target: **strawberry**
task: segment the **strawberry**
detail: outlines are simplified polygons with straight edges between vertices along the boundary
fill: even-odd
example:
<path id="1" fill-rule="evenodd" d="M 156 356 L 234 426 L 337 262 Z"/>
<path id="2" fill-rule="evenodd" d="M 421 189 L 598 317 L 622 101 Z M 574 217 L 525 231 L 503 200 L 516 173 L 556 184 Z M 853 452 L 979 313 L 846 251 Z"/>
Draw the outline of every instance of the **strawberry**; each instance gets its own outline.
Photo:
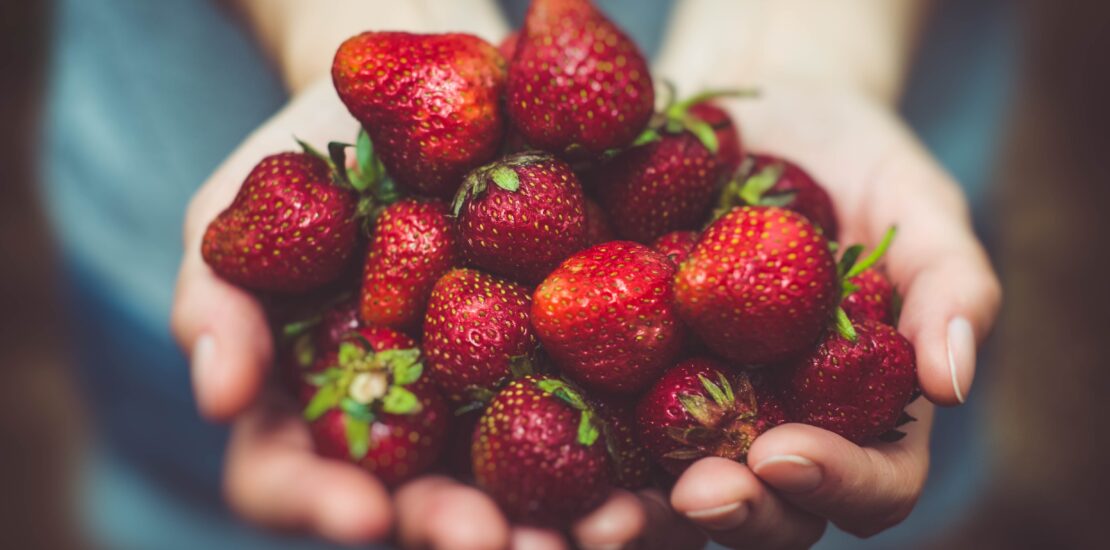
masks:
<path id="1" fill-rule="evenodd" d="M 466 172 L 490 160 L 496 154 L 504 133 L 504 122 L 500 107 L 500 98 L 504 88 L 506 64 L 496 48 L 476 36 L 458 33 L 426 35 L 397 32 L 366 32 L 346 40 L 335 54 L 332 69 L 334 85 L 343 103 L 369 134 L 387 171 L 397 183 L 420 193 L 441 197 L 451 197 Z"/>
<path id="2" fill-rule="evenodd" d="M 677 265 L 682 263 L 689 255 L 699 237 L 698 233 L 694 231 L 675 231 L 667 234 L 660 237 L 653 243 L 652 248 L 671 259 Z"/>
<path id="3" fill-rule="evenodd" d="M 583 246 L 586 226 L 584 197 L 578 178 L 567 164 L 546 153 L 517 153 L 475 170 L 468 175 L 455 198 L 453 209 L 456 215 L 462 250 L 465 258 L 472 264 L 492 272 L 528 283 L 538 282 L 566 257 Z"/>
<path id="4" fill-rule="evenodd" d="M 506 87 L 508 116 L 526 142 L 541 149 L 574 158 L 596 157 L 608 150 L 623 147 L 631 143 L 649 121 L 654 105 L 654 90 L 646 60 L 633 42 L 588 0 L 534 0 L 527 12 L 515 54 L 510 63 Z"/>
<path id="5" fill-rule="evenodd" d="M 723 212 L 739 205 L 779 206 L 801 213 L 822 229 L 827 239 L 836 240 L 838 233 L 838 223 L 830 196 L 813 178 L 798 165 L 787 160 L 765 154 L 753 154 L 750 168 L 741 171 L 722 191 L 717 211 Z"/>
<path id="6" fill-rule="evenodd" d="M 894 326 L 895 322 L 895 302 L 894 287 L 887 277 L 880 271 L 874 268 L 868 268 L 848 280 L 858 289 L 846 296 L 843 300 L 841 305 L 850 319 L 868 318 L 883 323 Z"/>
<path id="7" fill-rule="evenodd" d="M 436 283 L 429 300 L 424 322 L 424 350 L 432 378 L 446 398 L 454 404 L 488 400 L 502 384 L 515 374 L 528 371 L 535 358 L 538 342 L 529 320 L 531 303 L 530 291 L 517 283 L 471 269 L 455 269 L 448 272 Z"/>
<path id="8" fill-rule="evenodd" d="M 373 343 L 355 338 L 344 342 L 324 359 L 322 369 L 307 376 L 317 390 L 305 407 L 304 416 L 310 423 L 310 429 L 318 452 L 323 456 L 348 460 L 362 466 L 391 488 L 428 469 L 437 459 L 446 437 L 448 414 L 446 404 L 424 376 L 418 348 L 373 350 Z"/>
<path id="9" fill-rule="evenodd" d="M 584 246 L 591 246 L 617 239 L 608 221 L 608 217 L 598 204 L 588 197 L 585 200 L 585 216 L 586 224 Z"/>
<path id="10" fill-rule="evenodd" d="M 827 429 L 859 444 L 870 443 L 885 435 L 898 436 L 893 431 L 903 417 L 905 408 L 917 392 L 915 353 L 911 343 L 890 326 L 867 318 L 858 318 L 853 321 L 855 340 L 835 330 L 828 331 L 815 349 L 786 365 L 774 375 L 780 382 L 791 419 Z"/>
<path id="11" fill-rule="evenodd" d="M 425 305 L 435 283 L 439 277 L 458 262 L 457 236 L 446 205 L 440 200 L 411 198 L 401 200 L 382 209 L 377 219 L 365 261 L 360 298 L 360 315 L 367 324 L 409 329 L 418 326 L 423 317 Z"/>
<path id="12" fill-rule="evenodd" d="M 694 358 L 682 362 L 666 372 L 639 401 L 636 411 L 638 433 L 649 454 L 668 472 L 677 476 L 695 461 L 703 457 L 716 456 L 744 462 L 752 441 L 760 434 L 786 420 L 781 399 L 772 386 L 747 372 L 730 369 L 712 359 Z"/>
<path id="13" fill-rule="evenodd" d="M 353 324 L 359 325 L 347 330 L 342 329 L 351 324 L 346 316 L 348 306 L 342 304 L 338 307 L 329 311 L 312 332 L 305 334 L 307 343 L 298 341 L 297 352 L 297 363 L 299 367 L 296 372 L 297 387 L 296 392 L 303 405 L 307 404 L 316 391 L 317 386 L 312 383 L 312 373 L 320 373 L 335 364 L 335 352 L 343 342 L 355 340 L 366 345 L 374 352 L 417 348 L 416 342 L 410 337 L 398 331 L 384 327 L 362 326 L 360 322 Z"/>
<path id="14" fill-rule="evenodd" d="M 589 400 L 601 421 L 612 465 L 612 476 L 617 486 L 629 490 L 636 490 L 649 486 L 652 481 L 652 469 L 651 460 L 646 451 L 640 443 L 636 430 L 635 403 L 628 403 L 623 400 L 595 399 Z"/>
<path id="15" fill-rule="evenodd" d="M 838 272 L 826 239 L 806 218 L 795 212 L 775 207 L 738 207 L 719 218 L 707 228 L 687 259 L 679 267 L 675 282 L 675 297 L 679 312 L 688 324 L 716 354 L 743 365 L 776 363 L 797 357 L 813 346 L 833 318 L 840 296 Z"/>
<path id="16" fill-rule="evenodd" d="M 589 388 L 608 393 L 635 393 L 644 388 L 666 368 L 682 346 L 682 332 L 673 301 L 672 281 L 676 268 L 670 260 L 645 246 L 625 241 L 614 241 L 594 246 L 568 258 L 539 285 L 533 296 L 532 323 L 546 350 L 567 376 Z"/>
<path id="17" fill-rule="evenodd" d="M 202 240 L 201 251 L 206 262 L 218 275 L 233 283 L 253 290 L 284 292 L 306 292 L 327 283 L 339 277 L 354 253 L 359 234 L 356 216 L 358 198 L 351 190 L 335 184 L 329 162 L 308 152 L 303 153 L 287 152 L 266 157 L 257 164 L 244 181 L 232 203 L 209 224 Z"/>
<path id="18" fill-rule="evenodd" d="M 516 52 L 520 37 L 520 31 L 511 31 L 497 46 L 499 52 L 506 61 L 511 61 Z"/>
<path id="19" fill-rule="evenodd" d="M 472 446 L 472 462 L 477 485 L 491 495 L 512 521 L 556 528 L 566 528 L 575 520 L 598 506 L 611 491 L 610 462 L 597 417 L 579 390 L 557 378 L 528 376 L 513 381 L 496 395 L 479 421 Z"/>
<path id="20" fill-rule="evenodd" d="M 739 169 L 745 155 L 738 127 L 728 113 L 713 101 L 701 101 L 690 106 L 689 111 L 690 115 L 707 123 L 715 130 L 716 137 L 718 144 L 717 161 L 724 165 L 726 173 L 733 174 Z"/>

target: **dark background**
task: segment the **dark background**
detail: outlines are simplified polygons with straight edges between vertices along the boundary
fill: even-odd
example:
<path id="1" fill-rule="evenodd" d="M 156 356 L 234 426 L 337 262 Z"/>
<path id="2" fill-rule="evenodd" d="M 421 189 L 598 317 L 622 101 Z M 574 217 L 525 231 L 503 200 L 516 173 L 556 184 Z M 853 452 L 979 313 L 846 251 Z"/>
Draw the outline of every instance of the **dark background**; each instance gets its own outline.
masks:
<path id="1" fill-rule="evenodd" d="M 1094 1 L 1031 0 L 1012 3 L 1022 16 L 1023 38 L 1018 98 L 1009 114 L 989 203 L 992 236 L 998 245 L 995 260 L 1006 291 L 1005 305 L 991 345 L 990 384 L 978 384 L 974 392 L 989 408 L 992 482 L 977 510 L 960 528 L 921 542 L 926 548 L 1110 548 L 1110 533 L 1103 518 L 1110 512 L 1110 450 L 1106 393 L 1110 393 L 1110 345 L 1110 258 L 1110 215 L 1110 4 Z M 67 370 L 66 329 L 58 314 L 53 252 L 37 200 L 34 170 L 37 118 L 48 35 L 48 1 L 0 1 L 0 291 L 0 542 L 0 548 L 79 548 L 80 538 L 71 508 L 76 480 L 72 463 L 83 438 L 82 409 Z"/>

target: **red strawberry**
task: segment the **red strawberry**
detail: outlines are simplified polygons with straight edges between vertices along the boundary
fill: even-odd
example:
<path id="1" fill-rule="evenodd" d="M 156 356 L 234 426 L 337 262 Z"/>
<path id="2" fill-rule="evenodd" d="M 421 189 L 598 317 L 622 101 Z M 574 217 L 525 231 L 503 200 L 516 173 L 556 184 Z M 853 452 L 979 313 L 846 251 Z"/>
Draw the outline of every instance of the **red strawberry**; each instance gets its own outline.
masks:
<path id="1" fill-rule="evenodd" d="M 297 350 L 299 367 L 296 373 L 297 387 L 297 394 L 303 405 L 307 404 L 316 392 L 317 385 L 313 383 L 313 373 L 319 373 L 335 365 L 336 351 L 343 342 L 356 341 L 368 345 L 370 350 L 377 352 L 392 350 L 406 350 L 416 348 L 417 344 L 412 338 L 398 331 L 384 327 L 366 326 L 359 326 L 343 332 L 339 329 L 341 324 L 347 325 L 346 319 L 337 315 L 345 315 L 345 308 L 341 310 L 337 308 L 328 312 L 336 317 L 322 321 L 312 333 L 306 334 L 309 338 L 307 346 Z"/>
<path id="2" fill-rule="evenodd" d="M 586 198 L 585 203 L 586 234 L 584 245 L 590 246 L 617 239 L 608 221 L 608 217 L 597 203 L 591 199 Z"/>
<path id="3" fill-rule="evenodd" d="M 405 199 L 384 208 L 378 216 L 366 259 L 360 298 L 360 313 L 363 321 L 369 324 L 405 329 L 416 327 L 423 318 L 425 306 L 433 286 L 440 276 L 458 262 L 457 236 L 446 205 L 439 200 Z"/>
<path id="4" fill-rule="evenodd" d="M 494 394 L 500 385 L 521 370 L 527 370 L 533 360 L 539 344 L 529 321 L 531 302 L 529 290 L 518 284 L 471 269 L 455 269 L 446 273 L 436 284 L 429 300 L 424 323 L 424 350 L 432 378 L 446 398 L 455 404 L 486 400 Z"/>
<path id="5" fill-rule="evenodd" d="M 710 125 L 715 131 L 718 144 L 717 161 L 725 166 L 726 173 L 731 174 L 735 173 L 740 166 L 744 158 L 744 152 L 738 127 L 728 113 L 718 105 L 710 101 L 704 101 L 693 104 L 689 109 L 690 114 Z"/>
<path id="6" fill-rule="evenodd" d="M 504 133 L 504 122 L 499 105 L 505 79 L 505 61 L 493 46 L 474 36 L 462 33 L 425 35 L 398 32 L 366 32 L 350 38 L 341 45 L 334 58 L 332 76 L 338 94 L 351 113 L 368 132 L 386 169 L 397 182 L 418 192 L 441 197 L 451 197 L 467 171 L 491 159 L 496 154 Z"/>
<path id="7" fill-rule="evenodd" d="M 895 325 L 894 312 L 894 289 L 892 283 L 878 269 L 868 268 L 852 278 L 848 281 L 858 289 L 843 298 L 842 306 L 850 319 L 857 319 L 867 318 L 889 325 Z"/>
<path id="8" fill-rule="evenodd" d="M 802 355 L 814 344 L 831 321 L 840 297 L 838 272 L 826 239 L 806 218 L 792 211 L 774 207 L 738 207 L 709 225 L 687 259 L 679 267 L 675 282 L 676 303 L 683 318 L 714 352 L 732 361 L 745 365 L 777 363 Z"/>
<path id="9" fill-rule="evenodd" d="M 389 486 L 395 486 L 429 468 L 437 459 L 446 437 L 448 412 L 444 401 L 423 375 L 418 349 L 391 349 L 376 351 L 356 340 L 342 343 L 337 351 L 327 357 L 324 369 L 309 376 L 318 389 L 303 411 L 319 453 L 328 457 L 348 460 L 362 466 Z"/>
<path id="10" fill-rule="evenodd" d="M 520 31 L 512 31 L 498 44 L 497 48 L 505 60 L 511 61 L 516 52 L 520 37 Z"/>
<path id="11" fill-rule="evenodd" d="M 675 231 L 666 234 L 657 239 L 652 246 L 653 249 L 668 257 L 677 265 L 682 263 L 689 255 L 699 237 L 698 233 L 694 231 Z"/>
<path id="12" fill-rule="evenodd" d="M 586 229 L 584 196 L 578 178 L 566 163 L 548 154 L 535 152 L 511 155 L 471 172 L 458 192 L 453 207 L 457 220 L 462 250 L 465 258 L 472 264 L 498 274 L 530 283 L 539 281 L 566 257 L 582 248 Z"/>
<path id="13" fill-rule="evenodd" d="M 676 268 L 670 260 L 645 246 L 625 241 L 614 241 L 594 246 L 569 258 L 551 273 L 535 291 L 532 308 L 532 322 L 545 348 L 566 375 L 586 386 L 604 392 L 629 394 L 644 389 L 669 365 L 682 346 L 682 333 L 675 308 L 671 283 Z"/>
<path id="14" fill-rule="evenodd" d="M 328 162 L 309 153 L 287 152 L 266 157 L 256 165 L 243 183 L 231 205 L 209 224 L 200 247 L 204 259 L 217 274 L 233 283 L 253 290 L 287 292 L 305 292 L 339 277 L 352 256 L 358 240 L 357 197 L 352 191 L 335 184 Z"/>
<path id="15" fill-rule="evenodd" d="M 565 529 L 572 521 L 594 509 L 606 498 L 612 488 L 609 457 L 596 416 L 579 391 L 560 379 L 529 376 L 512 382 L 495 397 L 479 421 L 472 446 L 472 461 L 476 483 L 494 498 L 513 521 Z"/>
<path id="16" fill-rule="evenodd" d="M 633 141 L 650 119 L 654 105 L 654 90 L 646 60 L 633 42 L 588 0 L 534 0 L 528 10 L 515 54 L 511 61 L 506 87 L 508 117 L 530 145 L 555 153 L 580 158 L 595 157 L 610 149 L 624 147 Z"/>
<path id="17" fill-rule="evenodd" d="M 830 196 L 810 175 L 797 165 L 784 159 L 764 154 L 752 154 L 752 167 L 729 183 L 722 193 L 719 208 L 724 211 L 739 205 L 779 206 L 801 213 L 822 229 L 828 240 L 836 240 L 838 233 L 838 223 Z"/>
<path id="18" fill-rule="evenodd" d="M 832 431 L 859 444 L 871 442 L 890 432 L 896 427 L 917 390 L 915 354 L 911 343 L 890 326 L 870 319 L 863 318 L 854 320 L 855 340 L 847 338 L 837 331 L 830 329 L 814 350 L 787 365 L 774 375 L 782 382 L 782 388 L 792 420 L 806 423 Z"/>
<path id="19" fill-rule="evenodd" d="M 604 399 L 592 399 L 590 403 L 601 420 L 612 465 L 615 484 L 623 489 L 634 490 L 646 487 L 652 483 L 652 469 L 651 460 L 646 451 L 640 443 L 636 430 L 635 408 L 633 403 L 627 403 L 622 400 Z"/>
<path id="20" fill-rule="evenodd" d="M 716 456 L 744 462 L 752 441 L 761 433 L 785 421 L 781 399 L 770 386 L 746 372 L 730 369 L 711 359 L 696 358 L 683 361 L 665 373 L 641 399 L 637 407 L 637 423 L 640 439 L 656 462 L 673 475 L 679 475 L 693 462 L 703 457 Z"/>

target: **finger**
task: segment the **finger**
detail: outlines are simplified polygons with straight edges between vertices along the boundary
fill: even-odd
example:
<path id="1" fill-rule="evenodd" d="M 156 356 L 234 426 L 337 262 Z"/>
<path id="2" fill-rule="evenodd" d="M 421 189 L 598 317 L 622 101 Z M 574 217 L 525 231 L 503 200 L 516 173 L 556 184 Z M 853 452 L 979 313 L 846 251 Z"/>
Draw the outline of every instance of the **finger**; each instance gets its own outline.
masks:
<path id="1" fill-rule="evenodd" d="M 247 520 L 274 529 L 308 531 L 339 543 L 354 544 L 381 539 L 389 533 L 393 515 L 388 493 L 382 485 L 364 471 L 348 463 L 323 458 L 315 455 L 305 424 L 283 405 L 267 398 L 243 414 L 234 426 L 228 447 L 225 466 L 224 493 L 231 508 Z"/>
<path id="2" fill-rule="evenodd" d="M 808 425 L 790 424 L 777 427 L 760 436 L 752 445 L 748 458 L 754 472 L 764 482 L 777 490 L 782 497 L 802 509 L 829 519 L 845 530 L 859 536 L 870 536 L 903 521 L 913 508 L 922 489 L 928 469 L 928 434 L 934 406 L 923 400 L 918 400 L 907 410 L 919 420 L 904 427 L 906 436 L 898 442 L 867 447 L 860 447 L 833 433 Z"/>
<path id="3" fill-rule="evenodd" d="M 708 537 L 696 526 L 685 517 L 675 511 L 661 492 L 656 489 L 648 489 L 638 493 L 642 501 L 647 519 L 647 527 L 637 544 L 631 546 L 638 550 L 698 550 L 705 547 Z"/>
<path id="4" fill-rule="evenodd" d="M 550 530 L 531 527 L 519 526 L 512 529 L 510 547 L 513 550 L 566 550 L 568 547 L 565 538 L 557 532 Z"/>
<path id="5" fill-rule="evenodd" d="M 399 489 L 396 496 L 399 538 L 405 547 L 451 550 L 501 550 L 509 545 L 509 525 L 495 503 L 487 496 L 477 489 L 463 485 L 449 478 L 440 476 L 428 476 L 411 482 Z"/>
<path id="6" fill-rule="evenodd" d="M 696 462 L 680 477 L 671 494 L 671 505 L 679 512 L 704 529 L 714 541 L 731 548 L 757 548 L 776 549 L 807 548 L 819 540 L 824 531 L 826 522 L 787 503 L 768 490 L 749 468 L 737 462 L 712 456 Z"/>
<path id="7" fill-rule="evenodd" d="M 583 550 L 622 548 L 640 535 L 646 524 L 646 514 L 640 499 L 630 492 L 623 490 L 615 490 L 601 506 L 574 524 L 571 531 L 572 535 Z"/>

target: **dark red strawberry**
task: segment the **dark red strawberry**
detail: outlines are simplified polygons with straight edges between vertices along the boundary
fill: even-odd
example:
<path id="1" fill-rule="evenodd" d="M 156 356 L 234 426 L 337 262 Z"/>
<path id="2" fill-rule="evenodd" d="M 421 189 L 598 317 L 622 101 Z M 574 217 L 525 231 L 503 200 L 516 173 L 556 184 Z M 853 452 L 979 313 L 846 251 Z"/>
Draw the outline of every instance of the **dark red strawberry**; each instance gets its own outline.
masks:
<path id="1" fill-rule="evenodd" d="M 529 320 L 531 303 L 530 291 L 519 284 L 471 269 L 455 269 L 446 273 L 435 285 L 425 314 L 423 347 L 430 375 L 445 397 L 457 405 L 476 401 L 488 401 L 502 384 L 516 374 L 528 370 L 535 359 L 538 342 Z"/>
<path id="2" fill-rule="evenodd" d="M 787 160 L 769 155 L 753 154 L 750 168 L 731 181 L 722 192 L 718 207 L 718 211 L 726 211 L 734 206 L 747 205 L 779 206 L 801 213 L 822 229 L 828 240 L 836 240 L 839 228 L 833 205 L 830 196 L 812 177 L 799 166 Z"/>
<path id="3" fill-rule="evenodd" d="M 775 207 L 739 207 L 722 216 L 707 228 L 687 259 L 680 265 L 675 280 L 675 297 L 679 312 L 688 324 L 716 354 L 742 365 L 777 363 L 800 356 L 813 346 L 831 321 L 841 295 L 837 268 L 825 237 L 806 218 L 795 212 Z"/>
<path id="4" fill-rule="evenodd" d="M 671 362 L 682 346 L 682 332 L 675 308 L 671 283 L 676 268 L 668 258 L 642 245 L 625 241 L 614 241 L 594 246 L 569 258 L 551 273 L 535 291 L 532 308 L 532 322 L 546 350 L 567 376 L 589 388 L 608 393 L 635 393 L 647 387 Z"/>
<path id="5" fill-rule="evenodd" d="M 636 422 L 634 402 L 610 399 L 592 399 L 590 402 L 601 421 L 603 432 L 609 451 L 615 484 L 623 489 L 634 490 L 646 487 L 652 483 L 652 466 L 650 458 L 642 445 L 636 432 Z"/>
<path id="6" fill-rule="evenodd" d="M 416 328 L 422 320 L 427 300 L 436 281 L 449 269 L 458 263 L 457 235 L 446 204 L 439 200 L 405 199 L 384 208 L 377 219 L 366 257 L 360 299 L 360 313 L 363 321 L 369 324 L 405 329 Z"/>
<path id="7" fill-rule="evenodd" d="M 296 393 L 304 406 L 316 392 L 317 385 L 313 383 L 312 374 L 321 372 L 335 365 L 335 352 L 343 342 L 354 341 L 367 345 L 371 351 L 378 352 L 393 350 L 406 350 L 416 348 L 417 344 L 412 338 L 398 331 L 384 327 L 366 326 L 359 326 L 343 331 L 340 326 L 350 326 L 345 317 L 346 307 L 330 310 L 327 315 L 335 315 L 330 319 L 324 319 L 312 332 L 304 334 L 308 337 L 306 344 L 298 342 L 297 357 L 298 368 L 296 372 L 297 388 Z"/>
<path id="8" fill-rule="evenodd" d="M 894 287 L 887 277 L 880 271 L 874 268 L 868 268 L 848 280 L 856 289 L 844 298 L 841 305 L 851 320 L 866 318 L 890 325 L 895 325 L 894 312 Z"/>
<path id="9" fill-rule="evenodd" d="M 458 33 L 426 35 L 397 32 L 366 32 L 350 38 L 341 45 L 334 58 L 332 76 L 338 94 L 351 113 L 368 132 L 386 169 L 398 183 L 418 192 L 446 198 L 452 195 L 466 172 L 492 159 L 497 152 L 504 134 L 504 122 L 500 107 L 500 99 L 504 88 L 506 63 L 495 47 L 472 35 Z"/>
<path id="10" fill-rule="evenodd" d="M 324 456 L 351 461 L 362 466 L 387 485 L 393 487 L 426 470 L 436 461 L 446 438 L 448 415 L 446 404 L 422 373 L 419 351 L 414 348 L 373 351 L 367 343 L 355 339 L 343 343 L 325 359 L 326 367 L 308 376 L 317 389 L 304 411 L 318 452 Z"/>
<path id="11" fill-rule="evenodd" d="M 689 109 L 690 114 L 710 125 L 715 131 L 718 144 L 717 161 L 725 166 L 726 173 L 731 174 L 735 173 L 740 166 L 745 155 L 739 130 L 730 115 L 718 105 L 710 101 L 695 102 Z"/>
<path id="12" fill-rule="evenodd" d="M 710 456 L 716 456 L 744 462 L 752 441 L 761 433 L 785 421 L 784 410 L 779 396 L 769 385 L 746 372 L 730 369 L 712 359 L 696 358 L 681 362 L 663 375 L 641 399 L 637 407 L 637 425 L 640 439 L 658 464 L 673 475 L 679 475 L 696 460 Z"/>
<path id="13" fill-rule="evenodd" d="M 616 240 L 616 236 L 608 222 L 608 217 L 597 203 L 591 199 L 586 198 L 585 203 L 586 233 L 584 246 L 591 246 L 605 242 Z"/>
<path id="14" fill-rule="evenodd" d="M 496 500 L 512 521 L 557 528 L 567 528 L 573 521 L 597 507 L 611 491 L 610 462 L 600 423 L 579 390 L 557 378 L 529 376 L 512 382 L 494 398 L 479 421 L 472 446 L 472 460 L 476 483 Z"/>
<path id="15" fill-rule="evenodd" d="M 586 226 L 584 197 L 578 178 L 566 163 L 546 153 L 528 152 L 509 156 L 471 172 L 456 195 L 453 208 L 456 215 L 463 255 L 471 264 L 501 275 L 528 283 L 538 282 L 567 256 L 581 249 L 584 242 Z"/>
<path id="16" fill-rule="evenodd" d="M 506 88 L 508 117 L 527 142 L 534 147 L 575 158 L 597 157 L 608 150 L 627 146 L 637 137 L 651 116 L 654 105 L 654 90 L 646 60 L 633 42 L 588 0 L 534 0 L 527 13 L 515 54 L 510 63 Z"/>
<path id="17" fill-rule="evenodd" d="M 332 171 L 327 161 L 312 154 L 288 152 L 269 156 L 258 163 L 244 181 L 231 205 L 209 224 L 201 245 L 201 252 L 206 262 L 217 274 L 233 283 L 253 290 L 287 292 L 306 292 L 339 277 L 353 255 L 358 241 L 359 225 L 356 219 L 358 199 L 354 192 L 335 183 Z"/>
<path id="18" fill-rule="evenodd" d="M 652 246 L 653 249 L 668 257 L 677 265 L 682 263 L 688 256 L 699 238 L 699 234 L 694 231 L 675 231 L 666 234 L 657 239 Z"/>
<path id="19" fill-rule="evenodd" d="M 894 430 L 903 417 L 904 410 L 917 392 L 915 353 L 911 343 L 890 326 L 867 318 L 854 319 L 855 341 L 831 329 L 813 351 L 783 367 L 775 376 L 779 379 L 792 421 L 802 422 L 829 430 L 859 444 L 872 442 Z"/>

